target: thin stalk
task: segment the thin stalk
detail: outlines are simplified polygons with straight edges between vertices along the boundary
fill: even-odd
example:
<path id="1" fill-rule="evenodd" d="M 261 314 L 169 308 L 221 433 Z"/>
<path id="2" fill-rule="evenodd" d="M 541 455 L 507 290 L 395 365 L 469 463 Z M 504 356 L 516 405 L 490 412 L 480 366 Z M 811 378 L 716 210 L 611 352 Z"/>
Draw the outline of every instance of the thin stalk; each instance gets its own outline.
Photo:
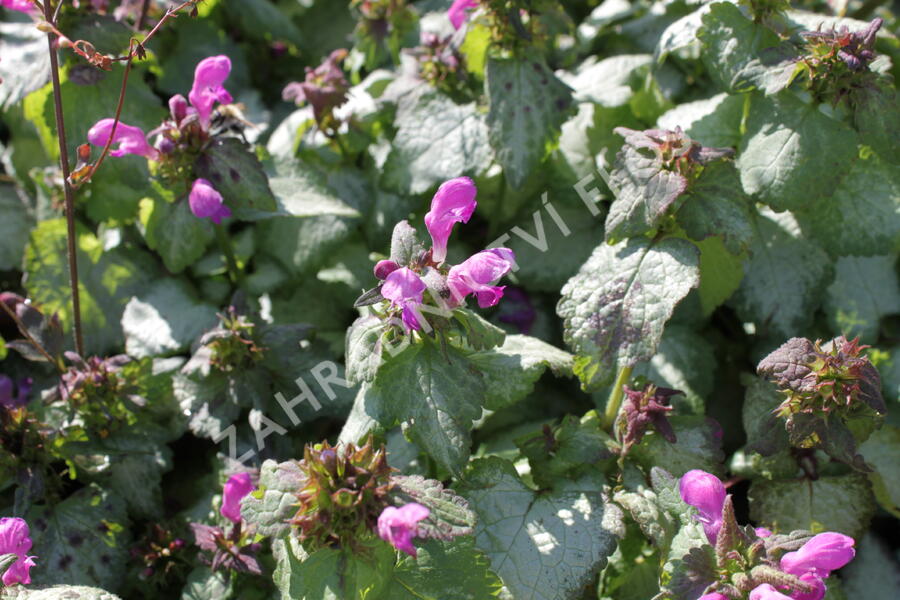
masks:
<path id="1" fill-rule="evenodd" d="M 138 18 L 136 22 L 135 28 L 138 32 L 143 28 L 147 15 L 149 7 L 150 0 L 142 0 L 142 2 Z"/>
<path id="2" fill-rule="evenodd" d="M 64 190 L 65 204 L 65 213 L 67 224 L 67 244 L 68 264 L 72 297 L 75 347 L 78 354 L 84 357 L 84 346 L 80 307 L 79 282 L 76 249 L 76 238 L 74 214 L 74 196 L 69 181 L 70 170 L 62 103 L 57 53 L 54 47 L 55 35 L 50 31 L 47 35 L 51 69 L 51 75 L 54 99 L 56 123 Z M 50 0 L 44 0 L 44 13 L 46 21 L 53 23 L 54 14 L 51 9 Z"/>
<path id="3" fill-rule="evenodd" d="M 5 302 L 0 301 L 0 306 L 14 322 L 22 335 L 48 362 L 57 367 L 62 372 L 66 371 L 63 366 L 34 338 L 14 310 L 9 307 Z"/>
<path id="4" fill-rule="evenodd" d="M 242 288 L 244 284 L 243 272 L 239 269 L 231 241 L 224 228 L 221 224 L 214 224 L 214 228 L 220 249 L 225 259 L 228 273 L 232 283 Z"/>
<path id="5" fill-rule="evenodd" d="M 605 409 L 604 415 L 603 428 L 608 431 L 611 431 L 619 411 L 624 394 L 623 386 L 628 383 L 632 372 L 632 367 L 622 367 L 619 372 L 612 389 Z"/>

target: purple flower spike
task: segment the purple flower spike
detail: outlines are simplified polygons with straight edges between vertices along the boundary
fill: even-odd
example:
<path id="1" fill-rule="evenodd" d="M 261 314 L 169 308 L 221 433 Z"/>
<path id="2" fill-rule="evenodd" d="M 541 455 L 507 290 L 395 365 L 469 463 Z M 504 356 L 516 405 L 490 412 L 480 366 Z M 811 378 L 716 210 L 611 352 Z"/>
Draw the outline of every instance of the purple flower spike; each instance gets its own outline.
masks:
<path id="1" fill-rule="evenodd" d="M 199 218 L 209 218 L 215 223 L 220 225 L 222 218 L 231 217 L 232 212 L 224 203 L 223 197 L 215 189 L 209 181 L 199 177 L 193 184 L 189 197 L 189 203 L 192 213 Z"/>
<path id="2" fill-rule="evenodd" d="M 129 154 L 141 155 L 154 161 L 158 156 L 157 151 L 148 143 L 143 130 L 138 127 L 130 126 L 120 121 L 117 125 L 113 139 L 113 144 L 118 144 L 118 148 L 110 151 L 110 156 L 119 157 Z M 88 132 L 88 141 L 95 146 L 104 147 L 110 137 L 115 120 L 111 118 L 99 120 Z"/>
<path id="3" fill-rule="evenodd" d="M 475 199 L 477 190 L 473 181 L 467 177 L 460 177 L 445 182 L 440 186 L 432 200 L 430 210 L 424 217 L 425 224 L 433 241 L 432 259 L 439 264 L 446 259 L 447 243 L 455 223 L 460 222 L 467 223 L 477 206 Z"/>
<path id="4" fill-rule="evenodd" d="M 448 10 L 447 15 L 454 28 L 458 30 L 468 18 L 468 11 L 478 7 L 478 0 L 455 0 Z"/>
<path id="5" fill-rule="evenodd" d="M 227 104 L 232 102 L 232 97 L 222 85 L 229 75 L 231 70 L 231 62 L 228 56 L 220 55 L 206 58 L 198 63 L 192 88 L 189 94 L 190 103 L 195 108 L 202 123 L 208 124 L 213 106 L 216 102 Z"/>
<path id="6" fill-rule="evenodd" d="M 251 480 L 250 474 L 245 472 L 232 475 L 227 481 L 224 486 L 223 497 L 220 513 L 225 517 L 235 523 L 241 523 L 241 510 L 240 503 L 243 498 L 253 491 L 254 487 Z"/>
<path id="7" fill-rule="evenodd" d="M 377 526 L 379 536 L 397 549 L 402 551 L 415 558 L 418 550 L 412 545 L 412 538 L 417 536 L 418 522 L 428 517 L 431 512 L 428 508 L 417 503 L 410 503 L 398 508 L 391 506 L 384 509 L 378 519 Z"/>
<path id="8" fill-rule="evenodd" d="M 2 582 L 4 586 L 10 586 L 17 583 L 26 584 L 31 583 L 29 569 L 35 565 L 34 556 L 27 556 L 27 552 L 31 549 L 32 541 L 29 536 L 29 529 L 27 523 L 22 518 L 11 518 L 5 517 L 0 520 L 0 555 L 9 554 L 17 554 L 18 558 L 2 576 Z"/>
<path id="9" fill-rule="evenodd" d="M 749 600 L 792 600 L 792 598 L 779 592 L 770 584 L 763 584 L 750 591 Z"/>
<path id="10" fill-rule="evenodd" d="M 426 285 L 417 274 L 408 268 L 404 267 L 391 272 L 386 278 L 381 290 L 382 296 L 390 301 L 393 306 L 402 308 L 402 320 L 407 330 L 417 330 L 421 329 L 418 317 L 418 306 L 422 304 L 424 292 Z"/>
<path id="11" fill-rule="evenodd" d="M 703 526 L 706 535 L 711 544 L 715 544 L 718 533 L 722 525 L 722 513 L 726 495 L 726 491 L 723 483 L 713 475 L 701 470 L 691 470 L 681 478 L 679 488 L 681 496 L 684 502 L 698 509 L 699 513 L 698 519 Z"/>
<path id="12" fill-rule="evenodd" d="M 810 573 L 822 579 L 827 578 L 833 570 L 839 569 L 851 561 L 855 557 L 854 540 L 850 537 L 836 532 L 826 532 L 817 535 L 812 538 L 797 551 L 786 553 L 781 559 L 780 563 L 783 570 L 789 573 L 799 576 Z"/>
<path id="13" fill-rule="evenodd" d="M 451 267 L 448 274 L 447 283 L 456 302 L 461 303 L 466 296 L 475 293 L 480 308 L 485 308 L 496 305 L 503 295 L 504 286 L 495 286 L 496 282 L 510 271 L 515 264 L 512 250 L 505 248 L 495 248 L 480 252 L 472 256 L 462 263 Z"/>

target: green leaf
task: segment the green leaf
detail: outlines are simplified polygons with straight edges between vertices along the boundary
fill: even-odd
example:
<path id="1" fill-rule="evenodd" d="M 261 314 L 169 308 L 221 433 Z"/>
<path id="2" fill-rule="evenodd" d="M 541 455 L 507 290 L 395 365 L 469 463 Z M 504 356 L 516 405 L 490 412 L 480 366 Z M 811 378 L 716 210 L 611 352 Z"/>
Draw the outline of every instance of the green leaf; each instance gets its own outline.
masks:
<path id="1" fill-rule="evenodd" d="M 900 566 L 896 557 L 875 533 L 869 532 L 858 542 L 856 556 L 846 567 L 841 570 L 841 580 L 843 584 L 843 589 L 848 599 L 864 598 L 868 600 L 893 600 L 900 597 Z"/>
<path id="2" fill-rule="evenodd" d="M 807 209 L 798 212 L 796 216 L 805 234 L 818 242 L 833 256 L 872 256 L 892 253 L 898 246 L 897 233 L 900 227 L 900 166 L 891 165 L 872 154 L 866 159 L 860 158 L 854 162 L 849 172 L 840 182 L 830 197 L 821 197 Z"/>
<path id="3" fill-rule="evenodd" d="M 156 267 L 147 255 L 137 250 L 121 247 L 104 250 L 99 239 L 79 225 L 76 229 L 77 241 L 77 259 L 79 264 L 81 312 L 85 333 L 85 345 L 87 354 L 102 354 L 121 344 L 123 337 L 120 322 L 125 305 L 132 296 L 142 294 L 156 277 Z M 41 222 L 31 233 L 30 242 L 26 251 L 25 265 L 28 291 L 31 298 L 42 305 L 47 313 L 57 312 L 66 331 L 70 331 L 73 323 L 66 249 L 66 223 L 63 218 Z"/>
<path id="4" fill-rule="evenodd" d="M 472 538 L 461 538 L 449 544 L 430 540 L 417 545 L 417 558 L 404 557 L 394 570 L 391 584 L 383 596 L 384 600 L 442 600 L 448 598 L 455 600 L 486 600 L 497 596 L 501 589 L 500 579 L 490 571 L 488 559 L 476 549 Z"/>
<path id="5" fill-rule="evenodd" d="M 50 77 L 50 64 L 46 34 L 37 29 L 30 17 L 23 15 L 14 16 L 5 10 L 4 21 L 0 23 L 0 55 L 3 59 L 0 63 L 0 80 L 4 81 L 0 87 L 0 105 L 5 111 L 17 104 L 31 92 L 41 87 Z"/>
<path id="6" fill-rule="evenodd" d="M 826 115 L 815 105 L 805 103 L 792 94 L 781 94 L 775 97 L 754 96 L 746 126 L 746 134 L 742 140 L 737 159 L 744 191 L 759 201 L 767 204 L 776 210 L 791 210 L 807 207 L 834 193 L 843 176 L 849 172 L 857 155 L 857 134 L 848 126 Z"/>
<path id="7" fill-rule="evenodd" d="M 542 59 L 536 56 L 524 58 L 504 58 L 490 57 L 487 62 L 485 77 L 485 87 L 490 106 L 487 121 L 491 145 L 508 181 L 512 188 L 521 188 L 547 153 L 548 146 L 556 140 L 572 102 L 570 89 L 555 76 Z"/>
<path id="8" fill-rule="evenodd" d="M 698 289 L 698 295 L 703 314 L 708 316 L 719 306 L 726 302 L 739 287 L 744 275 L 743 265 L 746 255 L 735 255 L 728 251 L 720 236 L 712 236 L 697 244 L 701 251 L 700 264 L 700 285 Z"/>
<path id="9" fill-rule="evenodd" d="M 681 104 L 664 113 L 657 121 L 657 127 L 672 130 L 680 126 L 688 136 L 707 147 L 738 147 L 742 136 L 740 130 L 746 96 L 721 93 L 706 99 Z"/>
<path id="10" fill-rule="evenodd" d="M 887 256 L 859 257 L 850 256 L 839 258 L 835 264 L 835 279 L 827 291 L 824 307 L 834 334 L 841 333 L 849 339 L 859 336 L 863 343 L 873 343 L 878 340 L 879 322 L 883 316 L 900 312 L 900 286 L 894 267 L 894 258 Z"/>
<path id="11" fill-rule="evenodd" d="M 205 254 L 207 247 L 214 236 L 213 225 L 209 220 L 196 217 L 191 211 L 186 197 L 172 203 L 165 198 L 171 193 L 165 191 L 163 196 L 156 194 L 141 200 L 139 213 L 143 233 L 148 246 L 159 253 L 167 269 L 173 273 L 178 273 L 195 263 Z"/>
<path id="12" fill-rule="evenodd" d="M 482 372 L 486 388 L 485 397 L 485 407 L 494 410 L 511 405 L 521 400 L 531 393 L 535 383 L 548 367 L 558 376 L 571 376 L 574 356 L 566 352 L 533 337 L 522 335 L 508 335 L 501 347 L 472 354 L 467 358 Z"/>
<path id="13" fill-rule="evenodd" d="M 463 175 L 477 176 L 483 173 L 491 163 L 491 154 L 485 117 L 478 109 L 475 103 L 458 104 L 447 96 L 435 90 L 427 90 L 399 103 L 395 119 L 398 129 L 392 143 L 392 150 L 383 168 L 385 186 L 400 193 L 421 194 L 449 179 Z"/>
<path id="14" fill-rule="evenodd" d="M 440 348 L 434 342 L 425 341 L 413 344 L 389 360 L 379 369 L 376 379 L 366 393 L 366 404 L 376 406 L 385 427 L 397 421 L 408 422 L 407 436 L 420 448 L 432 456 L 439 465 L 453 473 L 460 473 L 470 454 L 472 422 L 481 416 L 482 410 L 481 404 L 485 389 L 482 377 L 465 356 L 453 347 Z"/>
<path id="15" fill-rule="evenodd" d="M 0 599 L 5 600 L 120 600 L 118 596 L 101 589 L 76 585 L 56 585 L 50 586 L 30 585 L 26 587 L 22 585 L 15 585 L 0 589 Z"/>
<path id="16" fill-rule="evenodd" d="M 95 222 L 130 223 L 138 217 L 141 200 L 160 188 L 160 184 L 150 178 L 147 159 L 137 156 L 124 156 L 106 161 L 84 188 L 86 192 L 86 210 L 89 217 Z"/>
<path id="17" fill-rule="evenodd" d="M 465 332 L 465 343 L 475 350 L 487 350 L 502 345 L 506 338 L 506 332 L 488 321 L 475 312 L 464 308 L 458 308 L 453 311 L 453 317 L 462 325 Z"/>
<path id="18" fill-rule="evenodd" d="M 653 61 L 652 56 L 648 54 L 625 54 L 609 57 L 599 61 L 591 57 L 580 66 L 576 75 L 566 81 L 573 88 L 575 100 L 579 102 L 590 102 L 606 108 L 614 108 L 627 105 L 637 90 L 642 87 Z"/>
<path id="19" fill-rule="evenodd" d="M 775 409 L 780 405 L 784 398 L 779 392 L 775 384 L 761 377 L 757 377 L 747 374 L 742 376 L 741 382 L 746 388 L 742 410 L 742 417 L 743 427 L 748 439 L 748 449 L 764 456 L 770 456 L 788 448 L 789 444 L 783 421 L 774 414 Z"/>
<path id="20" fill-rule="evenodd" d="M 418 523 L 419 538 L 424 537 L 445 540 L 450 540 L 458 536 L 471 535 L 476 522 L 476 518 L 467 501 L 449 489 L 445 489 L 441 482 L 416 475 L 407 476 L 398 475 L 391 477 L 391 482 L 394 486 L 391 491 L 391 496 L 397 507 L 414 501 L 425 506 L 432 512 L 426 519 Z"/>
<path id="21" fill-rule="evenodd" d="M 488 555 L 493 569 L 500 577 L 512 596 L 537 600 L 563 600 L 573 597 L 592 581 L 616 547 L 618 538 L 624 535 L 623 512 L 598 494 L 598 483 L 595 478 L 561 482 L 556 491 L 538 494 L 521 481 L 511 462 L 495 457 L 476 460 L 467 474 L 460 491 L 467 497 L 478 516 L 476 531 L 476 545 Z"/>
<path id="22" fill-rule="evenodd" d="M 874 471 L 868 474 L 876 498 L 880 506 L 900 519 L 900 428 L 890 425 L 886 425 L 881 429 L 874 432 L 859 448 L 867 463 L 874 467 Z"/>
<path id="23" fill-rule="evenodd" d="M 383 337 L 388 329 L 380 317 L 368 315 L 356 319 L 347 331 L 345 347 L 346 351 L 346 373 L 347 381 L 353 384 L 374 380 L 379 368 L 382 363 L 383 343 Z"/>
<path id="24" fill-rule="evenodd" d="M 759 525 L 783 533 L 801 529 L 819 533 L 825 531 L 836 531 L 858 539 L 863 535 L 875 510 L 875 504 L 869 483 L 864 475 L 853 474 L 838 476 L 824 476 L 814 481 L 805 479 L 781 481 L 754 481 L 749 489 L 751 519 Z"/>
<path id="25" fill-rule="evenodd" d="M 655 432 L 647 433 L 641 442 L 630 450 L 629 455 L 648 472 L 655 466 L 665 470 L 677 477 L 681 477 L 686 472 L 693 469 L 701 469 L 720 476 L 724 475 L 724 454 L 721 448 L 720 428 L 714 421 L 701 416 L 689 416 L 676 415 L 668 419 L 677 437 L 676 444 L 671 444 Z"/>
<path id="26" fill-rule="evenodd" d="M 296 494 L 305 484 L 305 478 L 296 461 L 277 462 L 270 459 L 264 462 L 261 468 L 257 489 L 241 501 L 241 515 L 247 522 L 255 525 L 259 534 L 276 538 L 281 537 L 290 530 L 290 526 L 287 522 L 296 511 L 297 501 Z"/>
<path id="27" fill-rule="evenodd" d="M 235 25 L 248 35 L 260 40 L 273 41 L 286 41 L 295 44 L 300 44 L 303 36 L 294 24 L 281 10 L 271 3 L 265 0 L 248 0 L 241 3 L 239 7 L 226 2 L 220 5 L 222 9 Z"/>
<path id="28" fill-rule="evenodd" d="M 229 600 L 233 594 L 232 583 L 229 574 L 221 571 L 212 571 L 205 565 L 194 568 L 188 576 L 181 594 L 181 600 Z"/>
<path id="29" fill-rule="evenodd" d="M 854 124 L 862 140 L 873 148 L 883 160 L 888 161 L 896 165 L 900 162 L 896 145 L 900 135 L 900 124 L 895 117 L 900 111 L 900 103 L 895 89 L 882 78 L 873 85 L 863 86 L 852 95 L 855 111 L 853 117 Z"/>
<path id="30" fill-rule="evenodd" d="M 186 350 L 201 334 L 215 326 L 217 322 L 215 307 L 197 300 L 187 284 L 179 280 L 164 279 L 144 293 L 133 297 L 125 307 L 121 322 L 125 337 L 127 354 L 137 358 L 177 353 Z"/>
<path id="31" fill-rule="evenodd" d="M 92 485 L 81 489 L 57 505 L 35 507 L 24 517 L 30 525 L 33 542 L 32 552 L 39 557 L 42 564 L 53 565 L 52 569 L 35 569 L 30 573 L 35 584 L 48 582 L 78 585 L 93 585 L 112 588 L 120 586 L 128 564 L 129 539 L 125 503 L 115 495 Z"/>
<path id="32" fill-rule="evenodd" d="M 343 217 L 360 217 L 359 211 L 344 202 L 338 194 L 328 186 L 327 178 L 312 166 L 299 161 L 280 161 L 276 164 L 275 175 L 269 179 L 269 185 L 279 206 L 277 212 L 273 212 L 270 216 L 281 215 L 297 217 L 314 217 L 328 215 Z M 259 217 L 264 218 L 267 214 L 261 213 Z"/>
<path id="33" fill-rule="evenodd" d="M 815 309 L 821 300 L 821 295 L 830 280 L 832 272 L 831 260 L 822 248 L 806 239 L 793 237 L 791 217 L 758 215 L 753 221 L 755 234 L 749 249 L 751 257 L 744 262 L 744 277 L 731 302 L 736 308 L 740 318 L 770 328 L 775 334 L 786 337 L 800 331 L 812 321 Z"/>
<path id="34" fill-rule="evenodd" d="M 25 204 L 18 195 L 14 186 L 3 184 L 0 188 L 0 270 L 12 270 L 21 268 L 26 244 L 28 240 L 28 233 L 32 226 L 32 219 L 28 213 Z"/>
<path id="35" fill-rule="evenodd" d="M 223 197 L 225 202 L 232 210 L 236 218 L 251 220 L 258 218 L 260 212 L 266 213 L 277 210 L 277 204 L 261 164 L 257 158 L 242 142 L 235 138 L 216 138 L 212 142 L 196 160 L 195 171 L 198 176 L 207 179 Z"/>
<path id="36" fill-rule="evenodd" d="M 728 250 L 733 254 L 738 254 L 746 249 L 753 237 L 752 218 L 752 206 L 741 191 L 739 176 L 731 161 L 713 163 L 705 167 L 699 179 L 692 183 L 687 195 L 677 213 L 677 220 L 689 238 L 699 242 L 713 236 L 720 236 Z"/>
<path id="37" fill-rule="evenodd" d="M 575 371 L 585 388 L 594 388 L 610 381 L 618 368 L 652 358 L 662 336 L 665 324 L 677 304 L 691 289 L 699 284 L 699 253 L 696 247 L 686 240 L 670 238 L 655 243 L 641 237 L 613 245 L 601 244 L 580 270 L 563 288 L 557 312 L 564 320 L 564 339 L 576 352 Z"/>
<path id="38" fill-rule="evenodd" d="M 331 215 L 323 215 L 316 217 L 276 217 L 262 222 L 255 227 L 256 240 L 259 249 L 276 259 L 293 275 L 303 275 L 316 270 L 333 257 L 334 253 L 345 245 L 348 239 L 356 228 L 358 219 Z"/>

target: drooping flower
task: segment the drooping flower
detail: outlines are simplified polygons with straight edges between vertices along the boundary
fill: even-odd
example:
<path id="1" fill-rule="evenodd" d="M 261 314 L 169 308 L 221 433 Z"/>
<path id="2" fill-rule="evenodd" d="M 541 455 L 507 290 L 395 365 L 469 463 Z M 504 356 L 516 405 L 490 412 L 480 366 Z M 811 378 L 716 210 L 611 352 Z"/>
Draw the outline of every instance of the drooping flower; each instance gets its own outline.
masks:
<path id="1" fill-rule="evenodd" d="M 762 584 L 753 589 L 750 593 L 749 600 L 792 600 L 791 597 L 781 593 L 770 584 Z"/>
<path id="2" fill-rule="evenodd" d="M 418 550 L 412 545 L 412 538 L 417 536 L 418 522 L 429 516 L 430 510 L 426 507 L 414 502 L 398 508 L 391 506 L 384 509 L 378 519 L 377 526 L 379 536 L 396 548 L 415 558 Z"/>
<path id="3" fill-rule="evenodd" d="M 448 273 L 447 282 L 455 301 L 460 304 L 468 294 L 475 294 L 480 307 L 484 308 L 496 305 L 503 295 L 504 286 L 496 286 L 497 281 L 509 272 L 515 263 L 512 250 L 505 248 L 493 248 L 475 254 L 462 263 L 451 267 Z"/>
<path id="4" fill-rule="evenodd" d="M 231 103 L 233 99 L 229 92 L 222 85 L 229 75 L 231 70 L 231 62 L 229 57 L 224 55 L 217 55 L 201 60 L 196 67 L 194 81 L 188 97 L 192 106 L 196 109 L 201 122 L 208 125 L 212 109 L 216 102 L 227 104 Z"/>
<path id="5" fill-rule="evenodd" d="M 468 17 L 468 11 L 478 7 L 478 0 L 455 0 L 448 10 L 447 15 L 454 28 L 458 30 L 466 20 Z"/>
<path id="6" fill-rule="evenodd" d="M 210 218 L 214 223 L 219 224 L 223 218 L 230 217 L 232 213 L 229 207 L 225 204 L 222 196 L 212 185 L 208 180 L 199 177 L 193 184 L 189 197 L 189 205 L 193 214 L 199 218 Z"/>
<path id="7" fill-rule="evenodd" d="M 23 12 L 31 12 L 35 7 L 34 3 L 30 0 L 0 0 L 0 5 L 8 9 Z"/>
<path id="8" fill-rule="evenodd" d="M 0 555 L 9 554 L 16 554 L 19 558 L 7 570 L 2 577 L 2 582 L 6 587 L 18 583 L 27 584 L 31 583 L 29 571 L 31 567 L 35 566 L 34 556 L 27 556 L 27 552 L 31 549 L 32 541 L 29 536 L 29 529 L 27 524 L 23 519 L 5 517 L 0 520 Z"/>
<path id="9" fill-rule="evenodd" d="M 422 304 L 424 292 L 426 285 L 417 274 L 407 267 L 403 267 L 393 271 L 386 278 L 381 288 L 382 296 L 390 301 L 392 305 L 402 309 L 402 321 L 408 330 L 418 330 L 422 328 L 418 318 L 418 306 Z"/>
<path id="10" fill-rule="evenodd" d="M 120 121 L 117 125 L 113 138 L 113 144 L 118 144 L 117 148 L 110 151 L 110 156 L 119 157 L 129 154 L 139 155 L 154 160 L 158 157 L 158 153 L 148 142 L 142 129 L 135 126 L 130 126 Z M 111 118 L 99 120 L 88 132 L 88 141 L 95 146 L 104 147 L 110 137 L 115 120 Z"/>
<path id="11" fill-rule="evenodd" d="M 679 486 L 680 495 L 686 503 L 697 508 L 699 512 L 698 521 L 702 524 L 707 537 L 711 544 L 715 544 L 718 533 L 722 526 L 722 513 L 726 495 L 724 484 L 716 476 L 701 470 L 691 470 L 682 476 Z"/>
<path id="12" fill-rule="evenodd" d="M 432 259 L 437 263 L 442 263 L 446 257 L 448 239 L 455 223 L 460 222 L 467 223 L 477 206 L 475 199 L 477 190 L 473 181 L 467 177 L 459 177 L 445 182 L 440 186 L 432 200 L 430 210 L 425 216 L 424 221 L 433 241 Z"/>
<path id="13" fill-rule="evenodd" d="M 224 486 L 222 504 L 219 512 L 225 517 L 235 523 L 241 523 L 241 510 L 240 503 L 243 498 L 253 491 L 254 487 L 251 480 L 250 474 L 245 472 L 232 475 L 227 481 Z"/>

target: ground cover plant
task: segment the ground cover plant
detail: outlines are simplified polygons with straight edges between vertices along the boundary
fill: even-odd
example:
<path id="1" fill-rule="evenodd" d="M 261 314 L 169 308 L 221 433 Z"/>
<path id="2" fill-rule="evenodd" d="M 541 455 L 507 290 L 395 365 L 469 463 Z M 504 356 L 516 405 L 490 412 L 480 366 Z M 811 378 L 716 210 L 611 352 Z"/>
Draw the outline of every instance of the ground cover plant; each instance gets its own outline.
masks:
<path id="1" fill-rule="evenodd" d="M 900 596 L 900 126 L 896 3 L 858 0 L 570 0 L 0 0 L 0 599 L 367 600 L 894 600 Z"/>

